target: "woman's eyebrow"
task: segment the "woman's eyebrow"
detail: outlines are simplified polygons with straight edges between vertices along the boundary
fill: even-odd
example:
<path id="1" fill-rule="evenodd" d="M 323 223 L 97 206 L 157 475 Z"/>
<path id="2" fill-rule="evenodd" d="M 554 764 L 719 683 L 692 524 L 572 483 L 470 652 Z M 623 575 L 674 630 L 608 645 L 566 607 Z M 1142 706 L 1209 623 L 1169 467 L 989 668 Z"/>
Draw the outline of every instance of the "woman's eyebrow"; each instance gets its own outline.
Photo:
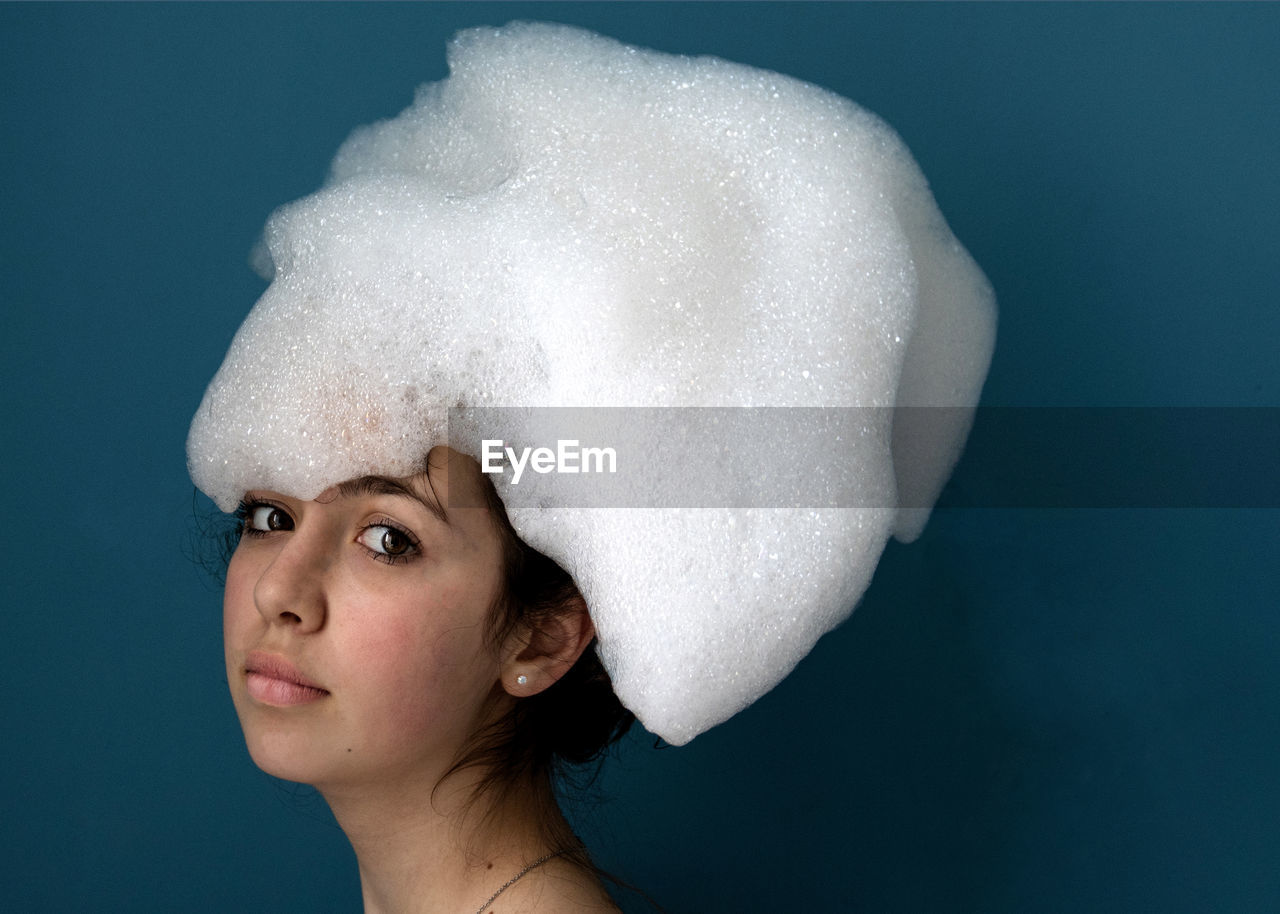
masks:
<path id="1" fill-rule="evenodd" d="M 449 520 L 443 506 L 433 499 L 429 499 L 410 486 L 390 478 L 371 475 L 347 481 L 337 485 L 340 497 L 356 497 L 374 495 L 390 495 L 411 498 L 420 504 L 445 525 L 449 525 Z"/>

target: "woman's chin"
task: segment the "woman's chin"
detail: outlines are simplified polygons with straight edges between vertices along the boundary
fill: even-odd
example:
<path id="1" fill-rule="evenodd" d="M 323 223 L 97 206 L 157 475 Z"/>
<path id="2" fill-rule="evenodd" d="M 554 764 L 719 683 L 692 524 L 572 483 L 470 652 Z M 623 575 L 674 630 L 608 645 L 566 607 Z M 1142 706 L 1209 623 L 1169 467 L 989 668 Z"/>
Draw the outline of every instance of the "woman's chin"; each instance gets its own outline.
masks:
<path id="1" fill-rule="evenodd" d="M 250 740 L 245 740 L 251 758 L 255 765 L 265 773 L 280 779 L 299 783 L 316 784 L 318 771 L 314 758 L 309 760 L 281 750 L 277 747 L 265 747 Z"/>
<path id="2" fill-rule="evenodd" d="M 296 727 L 265 724 L 259 721 L 241 721 L 247 750 L 256 766 L 269 775 L 286 780 L 314 785 L 325 779 L 327 773 L 332 774 L 333 763 L 332 748 L 318 744 L 309 734 L 301 732 Z"/>

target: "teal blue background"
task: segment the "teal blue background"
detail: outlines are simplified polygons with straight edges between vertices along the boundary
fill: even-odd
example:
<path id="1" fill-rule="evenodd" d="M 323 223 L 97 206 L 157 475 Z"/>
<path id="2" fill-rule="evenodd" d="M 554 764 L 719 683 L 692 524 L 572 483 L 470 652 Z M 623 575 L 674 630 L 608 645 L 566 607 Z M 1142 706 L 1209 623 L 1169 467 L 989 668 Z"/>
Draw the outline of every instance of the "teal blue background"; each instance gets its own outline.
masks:
<path id="1" fill-rule="evenodd" d="M 224 688 L 218 590 L 187 556 L 199 546 L 182 447 L 188 422 L 235 329 L 261 290 L 246 255 L 270 209 L 317 188 L 335 149 L 353 126 L 398 112 L 419 83 L 444 77 L 443 43 L 456 28 L 531 17 L 583 24 L 629 42 L 673 52 L 708 53 L 802 77 L 853 98 L 894 124 L 917 156 L 953 229 L 993 280 L 1001 302 L 1000 338 L 983 402 L 1000 405 L 1280 406 L 1280 250 L 1280 5 L 596 4 L 468 5 L 1 5 L 0 17 L 0 277 L 5 524 L 0 635 L 4 751 L 0 753 L 0 908 L 11 911 L 356 911 L 360 900 L 351 851 L 314 793 L 270 780 L 249 762 Z M 916 545 L 890 547 L 859 610 L 766 699 L 682 749 L 657 749 L 643 732 L 628 739 L 578 820 L 602 864 L 649 891 L 671 911 L 1272 911 L 1280 909 L 1279 511 L 1134 509 L 942 510 Z"/>

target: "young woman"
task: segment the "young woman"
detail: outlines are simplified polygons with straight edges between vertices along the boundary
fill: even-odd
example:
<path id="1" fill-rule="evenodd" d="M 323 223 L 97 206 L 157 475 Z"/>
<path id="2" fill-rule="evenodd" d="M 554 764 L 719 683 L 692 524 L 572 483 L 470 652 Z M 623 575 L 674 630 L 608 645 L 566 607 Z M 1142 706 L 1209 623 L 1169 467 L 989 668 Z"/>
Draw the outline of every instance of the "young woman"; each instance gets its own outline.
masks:
<path id="1" fill-rule="evenodd" d="M 886 125 L 846 100 L 792 79 L 719 60 L 669 57 L 565 27 L 528 23 L 461 33 L 449 51 L 451 78 L 424 90 L 400 117 L 356 131 L 338 153 L 326 187 L 271 217 L 257 261 L 271 284 L 244 324 L 198 410 L 187 444 L 192 479 L 225 511 L 240 503 L 243 535 L 227 576 L 227 673 L 253 759 L 268 772 L 319 787 L 357 851 L 367 911 L 607 911 L 611 904 L 553 800 L 556 767 L 593 758 L 635 718 L 670 744 L 681 745 L 742 709 L 777 683 L 856 603 L 889 536 L 915 537 L 958 454 L 990 353 L 995 314 L 988 284 L 946 227 L 910 154 Z M 536 481 L 559 466 L 560 445 L 607 433 L 628 439 L 605 505 L 559 497 L 581 479 L 576 463 L 545 489 Z M 817 473 L 798 429 L 847 427 L 818 502 L 787 495 L 786 479 L 798 466 Z M 473 459 L 495 442 L 538 458 L 530 475 L 490 484 Z M 771 426 L 767 410 L 709 420 L 703 406 L 856 408 L 832 426 L 802 410 Z M 559 406 L 600 411 L 549 446 L 536 435 L 556 424 Z M 662 426 L 620 405 L 676 410 L 675 425 Z M 892 411 L 893 404 L 951 406 L 950 410 Z"/>
<path id="2" fill-rule="evenodd" d="M 518 540 L 479 465 L 442 447 L 433 450 L 422 473 L 405 479 L 367 477 L 345 482 L 306 502 L 270 491 L 247 491 L 241 508 L 242 534 L 227 571 L 224 624 L 228 680 L 250 753 L 258 766 L 275 776 L 313 785 L 323 794 L 357 853 L 366 912 L 603 911 L 616 910 L 556 805 L 551 777 L 561 763 L 587 761 L 628 728 L 632 716 L 620 706 L 590 645 L 595 630 L 569 575 Z"/>

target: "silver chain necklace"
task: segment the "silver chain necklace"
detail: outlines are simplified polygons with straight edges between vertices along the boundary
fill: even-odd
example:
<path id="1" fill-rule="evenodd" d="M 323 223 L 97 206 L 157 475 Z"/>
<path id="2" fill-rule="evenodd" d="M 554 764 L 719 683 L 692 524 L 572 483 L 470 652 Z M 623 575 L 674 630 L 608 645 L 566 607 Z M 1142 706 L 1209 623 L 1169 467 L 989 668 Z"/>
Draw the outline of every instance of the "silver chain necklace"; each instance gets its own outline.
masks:
<path id="1" fill-rule="evenodd" d="M 484 914 L 499 896 L 531 871 L 540 866 L 561 855 L 564 851 L 557 851 L 544 856 L 527 865 L 498 889 L 477 911 L 476 914 Z"/>

